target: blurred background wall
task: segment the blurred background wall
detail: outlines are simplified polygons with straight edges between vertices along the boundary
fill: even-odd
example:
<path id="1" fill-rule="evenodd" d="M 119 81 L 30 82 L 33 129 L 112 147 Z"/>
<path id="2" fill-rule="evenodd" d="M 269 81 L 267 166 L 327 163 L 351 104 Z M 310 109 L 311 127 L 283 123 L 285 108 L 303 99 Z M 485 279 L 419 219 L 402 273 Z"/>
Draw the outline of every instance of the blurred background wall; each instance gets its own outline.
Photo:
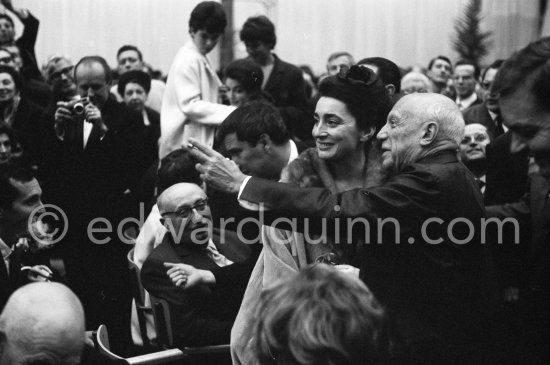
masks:
<path id="1" fill-rule="evenodd" d="M 233 2 L 233 46 L 235 59 L 247 54 L 237 34 L 247 17 L 260 14 L 267 15 L 275 23 L 278 39 L 275 51 L 282 59 L 297 64 L 309 64 L 317 74 L 324 70 L 326 58 L 331 52 L 345 50 L 351 52 L 357 60 L 369 56 L 389 57 L 402 67 L 417 65 L 425 67 L 431 57 L 442 54 L 456 60 L 456 53 L 450 48 L 454 22 L 469 0 L 224 0 L 224 4 Z M 123 44 L 135 44 L 143 51 L 145 60 L 166 73 L 177 50 L 189 38 L 187 24 L 190 12 L 199 0 L 13 0 L 14 5 L 28 8 L 41 22 L 36 49 L 40 64 L 50 55 L 56 53 L 68 54 L 74 61 L 85 55 L 96 54 L 104 56 L 112 66 L 116 65 L 116 50 Z M 493 31 L 493 44 L 487 63 L 496 58 L 503 58 L 543 34 L 550 35 L 550 21 L 547 14 L 540 15 L 547 0 L 483 0 L 483 30 Z M 219 49 L 211 53 L 211 59 L 219 65 Z M 20 34 L 20 24 L 16 31 Z"/>

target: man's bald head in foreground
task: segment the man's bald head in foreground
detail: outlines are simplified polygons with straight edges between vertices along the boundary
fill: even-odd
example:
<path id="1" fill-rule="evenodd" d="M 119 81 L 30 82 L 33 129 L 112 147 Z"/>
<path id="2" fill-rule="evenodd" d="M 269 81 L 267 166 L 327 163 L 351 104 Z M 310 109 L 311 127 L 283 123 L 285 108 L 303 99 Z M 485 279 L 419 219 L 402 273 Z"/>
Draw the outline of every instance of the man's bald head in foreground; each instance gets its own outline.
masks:
<path id="1" fill-rule="evenodd" d="M 79 363 L 85 340 L 85 327 L 84 312 L 81 304 L 75 294 L 62 284 L 49 282 L 28 284 L 15 291 L 9 299 L 0 317 L 0 365 L 37 364 L 49 364 L 70 365 Z"/>
<path id="2" fill-rule="evenodd" d="M 386 125 L 380 131 L 377 136 L 383 152 L 383 163 L 386 168 L 390 168 L 397 172 L 401 171 L 404 167 L 416 162 L 425 157 L 445 150 L 456 151 L 464 134 L 464 121 L 458 108 L 454 102 L 443 95 L 431 93 L 418 93 L 404 96 L 394 106 L 388 116 Z"/>

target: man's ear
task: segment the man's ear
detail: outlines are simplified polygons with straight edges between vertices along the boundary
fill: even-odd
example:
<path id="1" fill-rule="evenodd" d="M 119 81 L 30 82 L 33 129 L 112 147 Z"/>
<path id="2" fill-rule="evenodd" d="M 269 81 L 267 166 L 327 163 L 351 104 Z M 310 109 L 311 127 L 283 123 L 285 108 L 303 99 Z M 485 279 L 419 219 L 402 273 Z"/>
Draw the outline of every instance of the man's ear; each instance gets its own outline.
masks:
<path id="1" fill-rule="evenodd" d="M 257 144 L 257 145 L 260 144 L 261 148 L 267 153 L 269 153 L 272 147 L 272 143 L 271 139 L 269 135 L 265 133 L 262 133 Z"/>
<path id="2" fill-rule="evenodd" d="M 375 127 L 371 127 L 363 131 L 361 131 L 360 140 L 360 141 L 364 142 L 368 141 L 372 139 L 374 135 L 376 130 Z"/>
<path id="3" fill-rule="evenodd" d="M 388 85 L 385 85 L 386 90 L 387 89 L 389 95 L 394 95 L 395 93 L 396 88 L 395 85 L 391 84 L 386 84 Z"/>
<path id="4" fill-rule="evenodd" d="M 434 142 L 437 136 L 439 128 L 438 124 L 434 122 L 429 122 L 424 126 L 423 131 L 423 135 L 421 140 L 420 143 L 422 146 L 426 146 Z"/>

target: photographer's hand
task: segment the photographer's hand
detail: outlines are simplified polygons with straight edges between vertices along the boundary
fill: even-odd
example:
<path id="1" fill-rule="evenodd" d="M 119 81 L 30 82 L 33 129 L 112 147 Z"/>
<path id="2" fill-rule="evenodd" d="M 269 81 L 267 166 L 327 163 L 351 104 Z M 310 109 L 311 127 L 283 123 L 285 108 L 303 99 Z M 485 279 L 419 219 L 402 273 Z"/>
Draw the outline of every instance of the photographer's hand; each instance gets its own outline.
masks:
<path id="1" fill-rule="evenodd" d="M 99 128 L 101 139 L 107 133 L 108 129 L 103 120 L 101 112 L 98 107 L 91 103 L 88 103 L 85 107 L 85 111 L 86 121 L 93 124 Z"/>
<path id="2" fill-rule="evenodd" d="M 71 109 L 67 108 L 69 103 L 65 102 L 57 102 L 57 109 L 54 116 L 55 120 L 54 128 L 56 135 L 60 140 L 64 140 L 66 131 L 65 128 L 67 123 L 73 123 L 74 121 L 73 115 Z"/>

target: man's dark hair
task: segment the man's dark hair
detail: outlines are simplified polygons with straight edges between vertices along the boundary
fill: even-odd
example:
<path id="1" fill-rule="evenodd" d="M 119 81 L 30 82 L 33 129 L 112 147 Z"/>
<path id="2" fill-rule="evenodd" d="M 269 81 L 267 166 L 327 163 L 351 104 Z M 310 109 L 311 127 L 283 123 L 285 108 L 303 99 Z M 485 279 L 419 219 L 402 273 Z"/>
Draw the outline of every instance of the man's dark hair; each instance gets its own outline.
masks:
<path id="1" fill-rule="evenodd" d="M 226 78 L 230 78 L 239 82 L 247 93 L 253 95 L 261 93 L 261 88 L 263 80 L 263 73 L 260 66 L 259 66 L 254 62 L 248 59 L 240 59 L 232 62 L 227 66 L 224 73 Z"/>
<path id="2" fill-rule="evenodd" d="M 228 115 L 219 128 L 216 135 L 217 143 L 222 144 L 226 136 L 235 132 L 239 141 L 244 141 L 253 146 L 257 144 L 262 134 L 267 134 L 276 145 L 283 145 L 289 141 L 289 134 L 281 116 L 277 108 L 267 102 L 259 101 L 252 101 L 241 106 Z"/>
<path id="3" fill-rule="evenodd" d="M 401 73 L 399 67 L 393 62 L 388 59 L 381 57 L 371 57 L 363 59 L 356 64 L 360 65 L 362 64 L 366 65 L 370 64 L 375 66 L 379 69 L 377 73 L 384 85 L 392 84 L 395 88 L 395 93 L 399 93 L 401 90 Z"/>
<path id="4" fill-rule="evenodd" d="M 141 52 L 136 46 L 130 45 L 122 45 L 117 52 L 117 60 L 121 53 L 128 51 L 135 51 L 138 55 L 139 60 L 142 61 L 143 61 L 142 53 Z"/>
<path id="5" fill-rule="evenodd" d="M 17 199 L 20 193 L 18 189 L 13 185 L 12 181 L 18 181 L 16 182 L 26 183 L 34 179 L 34 175 L 31 169 L 19 163 L 11 162 L 7 164 L 0 166 L 0 209 L 11 210 L 12 203 Z"/>
<path id="6" fill-rule="evenodd" d="M 161 160 L 159 169 L 157 173 L 157 195 L 158 195 L 171 186 L 183 182 L 193 183 L 200 186 L 202 183 L 199 172 L 195 169 L 195 165 L 199 162 L 189 153 L 188 149 L 180 148 L 170 153 Z"/>
<path id="7" fill-rule="evenodd" d="M 472 61 L 471 61 L 463 59 L 457 61 L 455 65 L 455 71 L 457 67 L 463 65 L 470 65 L 474 67 L 474 77 L 476 80 L 477 81 L 480 75 L 480 69 L 478 65 Z"/>
<path id="8" fill-rule="evenodd" d="M 441 55 L 439 55 L 431 59 L 428 65 L 428 70 L 432 70 L 431 69 L 435 61 L 439 59 L 440 60 L 442 60 L 446 62 L 450 65 L 452 71 L 452 63 L 448 57 Z"/>
<path id="9" fill-rule="evenodd" d="M 5 65 L 0 65 L 0 73 L 7 73 L 11 76 L 18 91 L 21 91 L 23 85 L 23 81 L 19 73 L 13 67 Z"/>
<path id="10" fill-rule="evenodd" d="M 240 38 L 244 43 L 256 42 L 258 41 L 264 43 L 271 49 L 275 47 L 277 39 L 276 37 L 274 24 L 265 16 L 261 15 L 262 16 L 249 17 L 244 24 L 240 32 Z"/>
<path id="11" fill-rule="evenodd" d="M 75 66 L 74 69 L 74 76 L 75 80 L 77 80 L 76 75 L 77 70 L 81 64 L 84 64 L 89 65 L 95 63 L 99 63 L 102 67 L 104 70 L 106 84 L 110 84 L 112 80 L 112 72 L 107 62 L 104 58 L 100 56 L 95 55 L 93 56 L 86 56 L 79 60 Z"/>
<path id="12" fill-rule="evenodd" d="M 193 32 L 201 30 L 205 30 L 209 33 L 214 34 L 219 34 L 223 33 L 225 28 L 227 25 L 227 21 L 225 11 L 220 3 L 212 1 L 205 1 L 198 4 L 191 13 L 189 21 L 189 30 Z"/>
<path id="13" fill-rule="evenodd" d="M 117 87 L 117 90 L 120 96 L 124 96 L 125 89 L 128 83 L 134 83 L 138 84 L 143 87 L 146 93 L 149 93 L 151 86 L 151 78 L 146 72 L 138 70 L 132 70 L 127 72 L 120 76 Z"/>
<path id="14" fill-rule="evenodd" d="M 375 127 L 377 132 L 382 128 L 386 121 L 389 112 L 394 105 L 387 91 L 379 77 L 370 69 L 366 67 L 356 66 L 352 66 L 345 74 L 341 73 L 337 75 L 327 77 L 322 80 L 319 86 L 319 95 L 322 97 L 329 97 L 334 98 L 344 103 L 349 111 L 356 120 L 358 128 L 362 130 L 366 130 L 370 127 Z"/>
<path id="15" fill-rule="evenodd" d="M 14 22 L 12 18 L 7 14 L 3 13 L 4 14 L 0 14 L 0 19 L 5 19 L 10 23 L 13 28 L 14 26 Z"/>
<path id="16" fill-rule="evenodd" d="M 485 68 L 481 74 L 480 82 L 481 81 L 483 81 L 488 70 L 491 69 L 496 69 L 498 70 L 503 63 L 505 61 L 501 59 L 496 59 L 498 60 L 493 61 L 489 66 Z"/>
<path id="17" fill-rule="evenodd" d="M 546 111 L 550 110 L 550 105 L 547 100 L 550 100 L 550 37 L 544 37 L 530 44 L 517 52 L 504 62 L 495 78 L 495 83 L 498 81 L 497 89 L 499 90 L 501 99 L 512 94 L 525 84 L 527 80 L 534 80 L 530 91 L 535 96 L 538 106 Z"/>

